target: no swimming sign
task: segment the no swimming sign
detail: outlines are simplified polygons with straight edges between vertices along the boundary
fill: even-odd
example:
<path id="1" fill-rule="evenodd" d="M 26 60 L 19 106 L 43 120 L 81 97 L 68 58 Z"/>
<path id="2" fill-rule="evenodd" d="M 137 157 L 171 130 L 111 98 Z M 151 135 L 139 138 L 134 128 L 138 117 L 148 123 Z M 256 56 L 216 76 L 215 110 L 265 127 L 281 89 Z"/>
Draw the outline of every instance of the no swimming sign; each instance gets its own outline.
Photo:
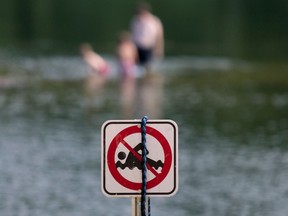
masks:
<path id="1" fill-rule="evenodd" d="M 141 196 L 141 160 L 141 131 L 140 120 L 111 120 L 105 122 L 102 126 L 102 157 L 101 161 L 102 171 L 102 190 L 105 195 L 110 196 L 121 196 L 125 197 L 132 196 Z M 177 192 L 178 186 L 178 128 L 176 122 L 169 120 L 149 120 L 146 127 L 147 157 L 146 165 L 147 167 L 147 196 L 172 196 Z"/>

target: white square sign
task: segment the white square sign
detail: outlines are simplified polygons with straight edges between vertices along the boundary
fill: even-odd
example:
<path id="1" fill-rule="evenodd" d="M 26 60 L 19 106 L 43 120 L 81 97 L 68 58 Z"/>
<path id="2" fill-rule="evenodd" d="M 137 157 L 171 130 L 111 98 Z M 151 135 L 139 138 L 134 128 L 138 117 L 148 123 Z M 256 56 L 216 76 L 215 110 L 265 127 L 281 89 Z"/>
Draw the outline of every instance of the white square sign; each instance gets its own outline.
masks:
<path id="1" fill-rule="evenodd" d="M 142 187 L 141 146 L 141 120 L 108 120 L 102 126 L 102 157 L 101 161 L 102 173 L 102 190 L 105 195 L 110 196 L 140 196 Z M 146 165 L 147 169 L 146 173 L 147 177 L 146 192 L 147 196 L 172 196 L 177 192 L 178 188 L 178 126 L 173 120 L 148 120 L 146 126 L 146 137 L 147 159 Z"/>

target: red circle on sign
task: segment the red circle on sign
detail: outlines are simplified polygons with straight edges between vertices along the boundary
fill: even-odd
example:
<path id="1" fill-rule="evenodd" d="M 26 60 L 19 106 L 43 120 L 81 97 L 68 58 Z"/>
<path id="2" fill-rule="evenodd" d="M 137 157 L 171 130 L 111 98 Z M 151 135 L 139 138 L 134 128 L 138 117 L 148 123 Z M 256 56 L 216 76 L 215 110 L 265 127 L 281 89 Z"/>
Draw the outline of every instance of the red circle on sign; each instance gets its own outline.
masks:
<path id="1" fill-rule="evenodd" d="M 117 134 L 112 140 L 108 150 L 107 157 L 107 161 L 109 169 L 112 175 L 117 182 L 126 188 L 133 190 L 138 190 L 142 188 L 142 183 L 133 182 L 123 177 L 116 167 L 115 156 L 118 145 L 123 142 L 124 138 L 135 133 L 141 133 L 141 129 L 135 125 L 130 127 L 126 128 Z M 171 167 L 172 161 L 172 152 L 169 144 L 166 138 L 157 130 L 151 127 L 146 126 L 146 133 L 152 136 L 158 140 L 162 147 L 164 152 L 164 164 L 160 173 L 159 173 L 152 179 L 147 182 L 147 189 L 150 189 L 156 186 L 162 182 L 168 174 Z M 154 168 L 148 167 L 147 171 Z"/>

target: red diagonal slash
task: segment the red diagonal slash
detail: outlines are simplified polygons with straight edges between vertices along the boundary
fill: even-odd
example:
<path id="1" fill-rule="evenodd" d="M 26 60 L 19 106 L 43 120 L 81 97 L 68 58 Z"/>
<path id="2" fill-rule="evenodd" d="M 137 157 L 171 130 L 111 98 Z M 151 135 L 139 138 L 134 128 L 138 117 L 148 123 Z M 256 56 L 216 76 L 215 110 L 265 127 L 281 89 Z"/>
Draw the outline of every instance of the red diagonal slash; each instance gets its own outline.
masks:
<path id="1" fill-rule="evenodd" d="M 140 161 L 142 161 L 142 157 L 135 151 L 134 150 L 123 138 L 121 141 L 121 142 L 136 158 Z M 160 174 L 147 163 L 146 164 L 146 165 L 149 171 L 150 170 L 156 177 Z"/>

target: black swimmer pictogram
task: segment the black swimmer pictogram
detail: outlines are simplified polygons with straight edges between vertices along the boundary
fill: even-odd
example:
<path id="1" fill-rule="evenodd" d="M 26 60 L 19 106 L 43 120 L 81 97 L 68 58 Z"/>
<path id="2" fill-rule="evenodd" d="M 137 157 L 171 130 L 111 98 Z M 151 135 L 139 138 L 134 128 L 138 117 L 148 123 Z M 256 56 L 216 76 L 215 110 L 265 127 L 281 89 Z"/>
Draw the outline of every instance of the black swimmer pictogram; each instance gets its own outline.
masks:
<path id="1" fill-rule="evenodd" d="M 127 167 L 132 170 L 133 169 L 136 167 L 140 170 L 142 169 L 142 165 L 140 160 L 131 152 L 130 151 L 127 157 L 128 158 L 126 158 L 126 153 L 122 151 L 118 153 L 118 157 L 119 159 L 116 163 L 116 168 L 126 169 Z M 147 164 L 148 164 L 152 167 L 154 167 L 157 171 L 159 167 L 162 167 L 163 169 L 164 164 L 161 160 L 155 161 L 150 158 L 147 157 Z M 140 142 L 138 145 L 133 148 L 134 152 L 137 154 L 142 155 L 138 152 L 141 151 L 142 151 L 142 145 Z M 125 158 L 127 159 L 126 160 L 124 164 L 119 160 L 124 160 Z M 147 149 L 147 154 L 148 156 L 149 152 Z"/>

